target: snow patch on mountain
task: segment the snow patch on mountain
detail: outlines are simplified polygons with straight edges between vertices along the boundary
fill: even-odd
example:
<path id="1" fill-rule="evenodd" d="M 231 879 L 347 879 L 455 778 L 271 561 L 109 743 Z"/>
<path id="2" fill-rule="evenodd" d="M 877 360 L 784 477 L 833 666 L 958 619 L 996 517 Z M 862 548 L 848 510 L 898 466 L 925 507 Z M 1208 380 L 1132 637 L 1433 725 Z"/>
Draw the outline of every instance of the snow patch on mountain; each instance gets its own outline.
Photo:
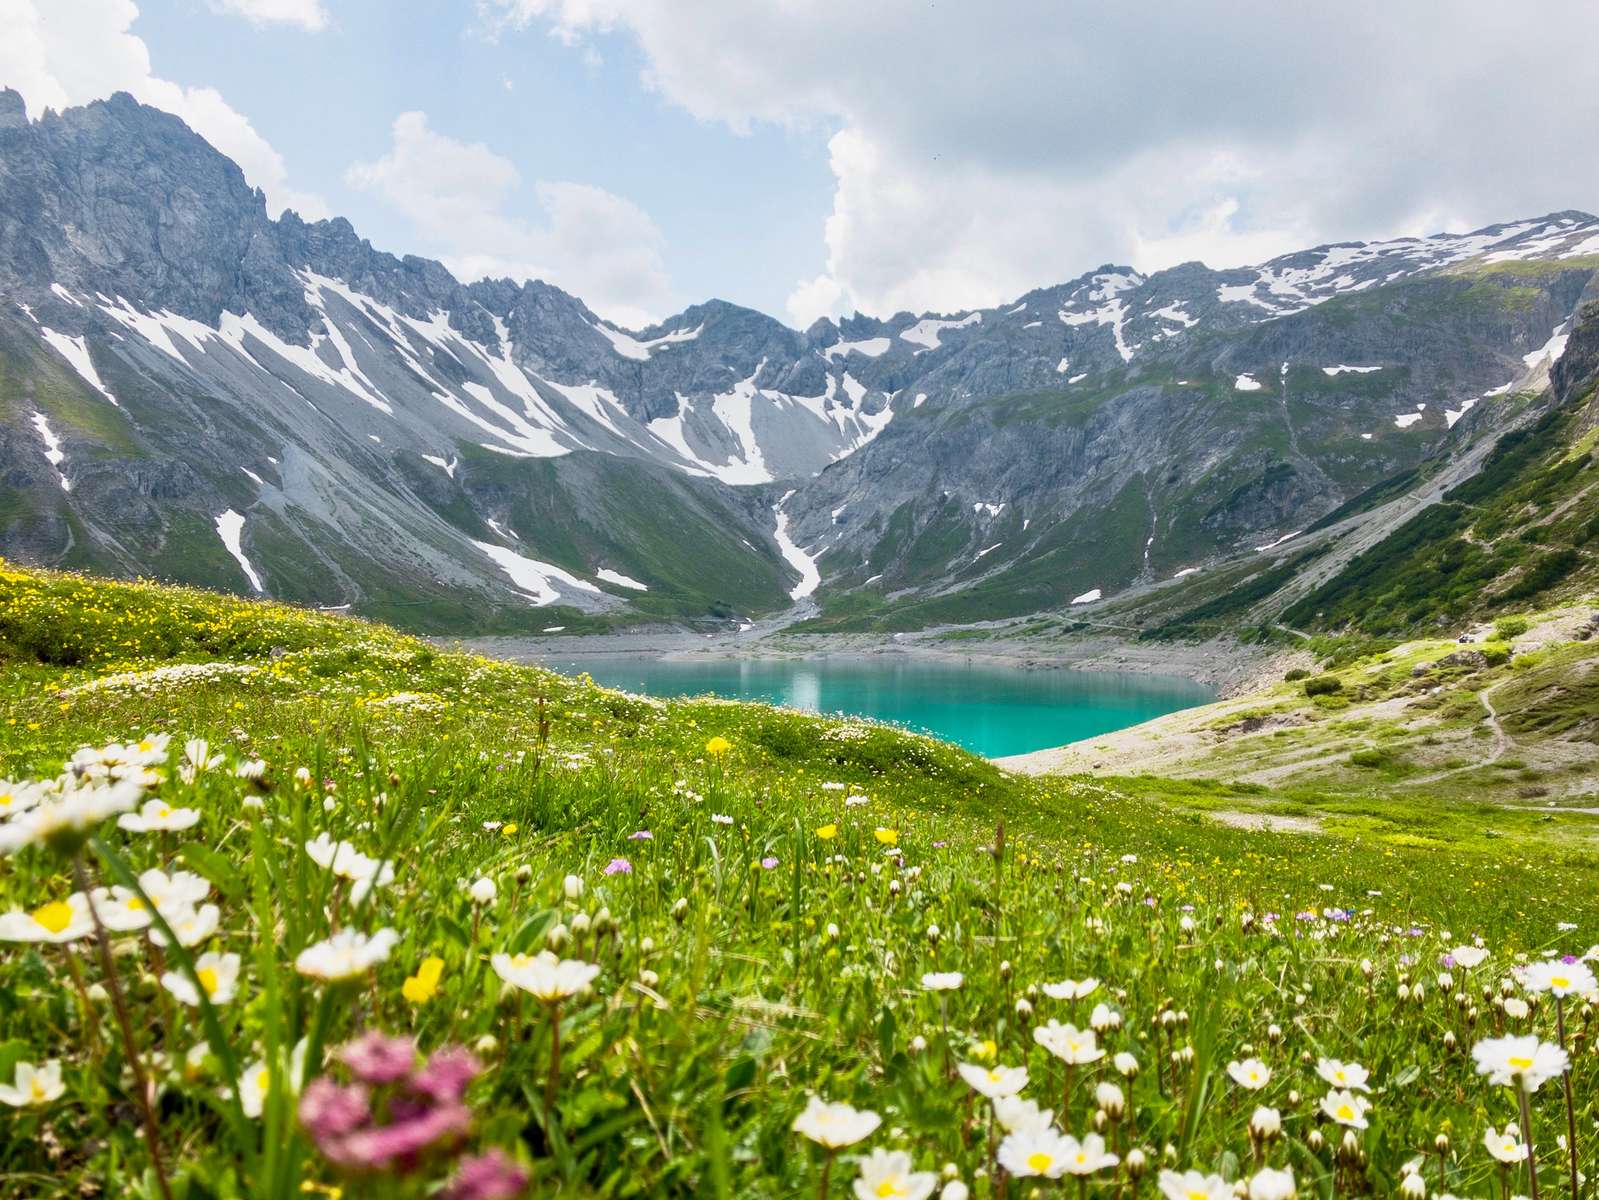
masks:
<path id="1" fill-rule="evenodd" d="M 544 607 L 559 600 L 562 594 L 559 586 L 599 595 L 600 589 L 593 584 L 572 575 L 558 566 L 526 557 L 508 548 L 485 542 L 473 540 L 473 545 L 496 563 L 518 589 L 529 595 L 535 607 Z"/>
<path id="2" fill-rule="evenodd" d="M 244 516 L 231 508 L 218 515 L 215 522 L 215 528 L 226 549 L 239 565 L 255 593 L 262 593 L 264 589 L 261 579 L 242 548 L 242 534 L 245 523 Z"/>

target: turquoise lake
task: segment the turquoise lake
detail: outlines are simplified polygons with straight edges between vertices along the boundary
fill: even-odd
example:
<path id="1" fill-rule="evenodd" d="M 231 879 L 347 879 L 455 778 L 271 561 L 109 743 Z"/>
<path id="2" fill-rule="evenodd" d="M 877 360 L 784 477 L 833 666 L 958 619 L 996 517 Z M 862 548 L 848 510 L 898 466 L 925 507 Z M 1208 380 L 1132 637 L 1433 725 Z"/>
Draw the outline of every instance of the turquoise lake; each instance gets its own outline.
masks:
<path id="1" fill-rule="evenodd" d="M 714 694 L 724 698 L 765 701 L 811 711 L 870 717 L 928 733 L 989 757 L 1024 753 L 1110 732 L 1213 699 L 1212 690 L 1184 678 L 1128 673 L 1022 669 L 964 662 L 912 662 L 893 656 L 865 659 L 679 661 L 635 656 L 547 660 L 545 665 L 572 675 L 585 671 L 603 685 L 662 698 Z"/>

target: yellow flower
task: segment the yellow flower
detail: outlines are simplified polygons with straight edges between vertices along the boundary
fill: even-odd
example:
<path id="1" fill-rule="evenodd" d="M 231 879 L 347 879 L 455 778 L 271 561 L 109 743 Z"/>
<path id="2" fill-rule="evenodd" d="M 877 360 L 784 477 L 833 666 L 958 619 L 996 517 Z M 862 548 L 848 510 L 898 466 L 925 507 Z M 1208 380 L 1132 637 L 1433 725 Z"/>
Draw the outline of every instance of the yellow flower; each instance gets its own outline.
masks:
<path id="1" fill-rule="evenodd" d="M 518 826 L 516 822 L 512 822 L 504 825 L 501 830 L 502 836 L 508 837 L 514 835 L 518 830 Z"/>
<path id="2" fill-rule="evenodd" d="M 405 999 L 414 1004 L 421 1004 L 431 999 L 436 994 L 443 967 L 443 959 L 431 955 L 421 963 L 415 975 L 407 977 L 402 986 L 402 993 Z"/>
<path id="3" fill-rule="evenodd" d="M 732 743 L 724 737 L 718 735 L 710 738 L 705 745 L 705 753 L 712 756 L 720 756 L 732 749 Z"/>
<path id="4" fill-rule="evenodd" d="M 838 832 L 838 826 L 834 823 L 829 823 L 815 829 L 814 832 L 817 837 L 824 840 L 830 840 L 836 836 Z"/>
<path id="5" fill-rule="evenodd" d="M 888 846 L 896 845 L 898 840 L 899 834 L 897 830 L 880 827 L 873 832 L 875 837 L 878 842 Z"/>

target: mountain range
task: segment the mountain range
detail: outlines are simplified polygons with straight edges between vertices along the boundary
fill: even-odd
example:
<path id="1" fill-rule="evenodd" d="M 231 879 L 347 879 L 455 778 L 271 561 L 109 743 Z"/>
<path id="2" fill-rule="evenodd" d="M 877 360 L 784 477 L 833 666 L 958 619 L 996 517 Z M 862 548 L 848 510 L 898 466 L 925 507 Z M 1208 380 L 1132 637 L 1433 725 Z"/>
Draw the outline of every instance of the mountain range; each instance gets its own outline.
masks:
<path id="1" fill-rule="evenodd" d="M 988 310 L 819 321 L 802 332 L 737 305 L 710 300 L 642 331 L 622 329 L 546 282 L 458 281 L 438 262 L 377 251 L 344 220 L 273 219 L 239 168 L 174 117 L 124 96 L 30 119 L 17 92 L 0 92 L 0 553 L 20 561 L 166 579 L 356 611 L 432 631 L 579 631 L 653 620 L 716 626 L 784 612 L 817 629 L 912 628 L 1050 613 L 1137 612 L 1136 626 L 1182 627 L 1184 611 L 1257 619 L 1260 599 L 1280 593 L 1305 621 L 1350 619 L 1324 592 L 1409 515 L 1437 508 L 1447 492 L 1543 429 L 1587 465 L 1579 373 L 1551 374 L 1599 298 L 1599 218 L 1573 210 L 1452 235 L 1320 246 L 1252 267 L 1216 270 L 1194 262 L 1148 275 L 1114 264 Z M 1580 540 L 1545 583 L 1552 588 L 1593 565 Z M 1522 554 L 1507 581 L 1542 561 Z"/>

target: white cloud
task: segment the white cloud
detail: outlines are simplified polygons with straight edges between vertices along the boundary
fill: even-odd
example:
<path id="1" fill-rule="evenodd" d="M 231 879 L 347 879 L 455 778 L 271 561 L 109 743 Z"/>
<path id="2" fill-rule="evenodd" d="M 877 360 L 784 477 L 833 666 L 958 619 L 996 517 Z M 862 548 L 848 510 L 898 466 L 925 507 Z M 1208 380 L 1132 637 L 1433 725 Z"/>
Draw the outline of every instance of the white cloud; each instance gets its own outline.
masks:
<path id="1" fill-rule="evenodd" d="M 390 150 L 376 161 L 353 164 L 345 177 L 352 186 L 372 191 L 403 214 L 451 270 L 466 279 L 494 276 L 544 279 L 575 294 L 597 312 L 632 329 L 657 321 L 672 305 L 671 288 L 662 255 L 663 238 L 652 218 L 634 203 L 601 188 L 573 182 L 538 181 L 532 190 L 542 220 L 535 225 L 508 210 L 522 181 L 515 165 L 480 143 L 464 143 L 432 130 L 423 112 L 407 112 L 395 119 Z"/>
<path id="2" fill-rule="evenodd" d="M 1599 29 L 1588 0 L 1545 0 L 1534 9 L 1498 0 L 1308 0 L 1200 0 L 1178 5 L 1079 5 L 1050 0 L 930 5 L 923 0 L 830 0 L 752 5 L 746 0 L 478 0 L 491 28 L 539 28 L 574 46 L 617 35 L 637 41 L 645 60 L 642 84 L 696 116 L 743 131 L 758 123 L 829 128 L 835 204 L 825 227 L 826 275 L 797 284 L 789 306 L 796 318 L 839 307 L 960 310 L 1073 276 L 1110 259 L 1150 270 L 1195 257 L 1226 267 L 1327 240 L 1437 231 L 1592 204 L 1599 187 L 1589 116 L 1599 105 Z"/>
<path id="3" fill-rule="evenodd" d="M 321 0 L 209 0 L 210 6 L 217 11 L 243 17 L 252 24 L 258 26 L 281 24 L 296 26 L 308 32 L 319 32 L 329 25 L 329 16 Z"/>
<path id="4" fill-rule="evenodd" d="M 0 0 L 0 29 L 7 31 L 0 43 L 0 84 L 17 88 L 35 117 L 48 107 L 59 110 L 126 91 L 142 102 L 175 114 L 241 167 L 249 182 L 265 191 L 272 215 L 291 207 L 310 220 L 331 215 L 327 204 L 319 196 L 291 188 L 284 159 L 215 89 L 186 87 L 154 75 L 145 42 L 129 30 L 139 11 L 133 0 Z"/>

